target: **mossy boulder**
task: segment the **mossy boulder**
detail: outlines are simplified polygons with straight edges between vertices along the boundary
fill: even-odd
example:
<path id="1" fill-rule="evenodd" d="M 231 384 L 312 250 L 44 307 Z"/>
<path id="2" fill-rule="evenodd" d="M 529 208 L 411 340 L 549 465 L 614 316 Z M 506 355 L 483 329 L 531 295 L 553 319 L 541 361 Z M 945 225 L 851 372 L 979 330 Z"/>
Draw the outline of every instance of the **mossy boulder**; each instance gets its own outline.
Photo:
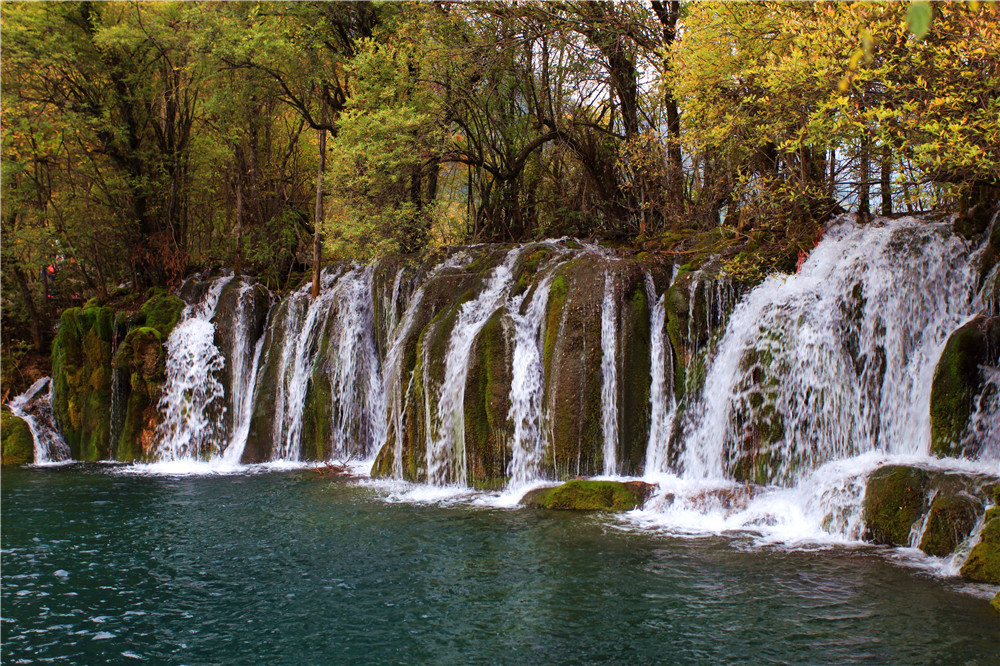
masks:
<path id="1" fill-rule="evenodd" d="M 0 440 L 2 440 L 2 456 L 0 462 L 3 466 L 13 466 L 34 463 L 34 442 L 32 434 L 27 422 L 13 414 L 8 407 L 3 406 L 0 416 Z"/>
<path id="2" fill-rule="evenodd" d="M 933 378 L 930 407 L 931 427 L 931 450 L 937 456 L 976 457 L 987 443 L 979 437 L 968 435 L 968 425 L 974 409 L 976 396 L 988 389 L 980 366 L 997 366 L 1000 362 L 1000 317 L 987 318 L 979 316 L 956 330 L 950 335 L 942 353 Z"/>
<path id="3" fill-rule="evenodd" d="M 980 540 L 971 551 L 961 570 L 961 575 L 970 581 L 993 584 L 1000 584 L 1000 517 L 994 517 L 986 523 L 980 535 Z"/>
<path id="4" fill-rule="evenodd" d="M 993 608 L 1000 614 L 1000 591 L 995 595 L 992 599 L 990 603 Z"/>
<path id="5" fill-rule="evenodd" d="M 94 461 L 109 458 L 110 447 L 111 356 L 114 331 L 114 311 L 108 307 L 68 308 L 60 318 L 59 330 L 53 342 L 52 353 L 53 393 L 53 412 L 74 459 Z"/>
<path id="6" fill-rule="evenodd" d="M 913 467 L 892 465 L 880 468 L 870 475 L 863 502 L 864 539 L 871 542 L 888 545 L 903 546 L 909 545 L 910 531 L 926 509 L 926 493 L 931 475 L 925 470 Z"/>
<path id="7" fill-rule="evenodd" d="M 642 507 L 654 487 L 641 482 L 628 482 L 585 480 L 572 480 L 556 487 L 542 488 L 530 491 L 519 501 L 523 505 L 535 508 L 592 511 L 629 511 Z"/>
<path id="8" fill-rule="evenodd" d="M 970 535 L 983 511 L 983 503 L 979 500 L 966 494 L 941 494 L 935 497 L 929 508 L 923 534 L 919 546 L 922 551 L 932 556 L 943 557 L 949 555 Z"/>

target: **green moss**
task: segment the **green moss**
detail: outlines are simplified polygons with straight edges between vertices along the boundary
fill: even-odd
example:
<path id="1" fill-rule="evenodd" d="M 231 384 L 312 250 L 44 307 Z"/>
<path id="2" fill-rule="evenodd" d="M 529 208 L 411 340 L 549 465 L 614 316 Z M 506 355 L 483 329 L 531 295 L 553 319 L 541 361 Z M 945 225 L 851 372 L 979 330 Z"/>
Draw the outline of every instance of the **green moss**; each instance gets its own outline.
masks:
<path id="1" fill-rule="evenodd" d="M 967 538 L 975 526 L 982 508 L 982 503 L 970 497 L 961 495 L 938 495 L 932 503 L 928 513 L 924 532 L 919 546 L 922 551 L 932 556 L 943 557 L 952 553 L 959 544 Z"/>
<path id="2" fill-rule="evenodd" d="M 0 465 L 9 466 L 29 464 L 34 461 L 34 440 L 27 422 L 13 414 L 5 405 L 0 412 L 0 441 L 2 441 L 2 456 L 0 456 Z"/>
<path id="3" fill-rule="evenodd" d="M 466 483 L 474 487 L 485 489 L 502 488 L 505 484 L 509 459 L 508 442 L 512 433 L 507 417 L 510 405 L 509 391 L 511 382 L 510 352 L 504 325 L 504 312 L 502 308 L 492 315 L 478 335 L 472 350 L 464 397 L 465 442 L 468 476 Z"/>
<path id="4" fill-rule="evenodd" d="M 156 295 L 141 306 L 141 311 L 145 317 L 145 326 L 157 329 L 163 340 L 167 338 L 180 319 L 185 304 L 179 297 L 167 295 Z"/>
<path id="5" fill-rule="evenodd" d="M 111 351 L 114 326 L 114 310 L 104 307 L 79 308 L 67 309 L 61 316 L 59 330 L 53 343 L 52 356 L 53 366 L 54 414 L 73 457 L 80 460 L 99 460 L 108 458 L 110 454 L 109 430 L 110 426 Z"/>
<path id="6" fill-rule="evenodd" d="M 995 595 L 992 599 L 990 603 L 993 608 L 1000 614 L 1000 591 Z"/>
<path id="7" fill-rule="evenodd" d="M 980 365 L 996 365 L 998 344 L 1000 344 L 1000 318 L 986 319 L 980 317 L 959 328 L 950 336 L 942 353 L 933 378 L 930 409 L 931 425 L 931 448 L 934 455 L 972 457 L 978 453 L 981 442 L 964 442 L 963 437 L 973 409 L 974 398 L 982 389 L 983 380 L 980 369 Z"/>
<path id="8" fill-rule="evenodd" d="M 628 511 L 641 507 L 644 501 L 643 495 L 635 491 L 623 482 L 609 481 L 573 480 L 553 488 L 544 488 L 533 491 L 524 497 L 521 503 L 532 507 L 565 510 L 579 510 Z"/>
<path id="9" fill-rule="evenodd" d="M 908 545 L 910 532 L 913 525 L 922 515 L 926 505 L 925 493 L 929 480 L 928 472 L 920 469 L 902 466 L 887 466 L 878 469 L 870 475 L 863 503 L 863 518 L 865 526 L 864 538 L 869 541 L 889 545 L 904 546 Z"/>
<path id="10" fill-rule="evenodd" d="M 961 570 L 961 575 L 970 581 L 993 584 L 1000 584 L 1000 518 L 994 518 L 985 525 L 980 535 L 980 541 L 970 553 Z"/>
<path id="11" fill-rule="evenodd" d="M 619 474 L 637 476 L 642 475 L 648 443 L 650 423 L 651 353 L 650 309 L 641 274 L 637 274 L 631 294 L 624 304 L 620 317 L 621 325 L 621 343 L 623 359 L 622 375 L 620 379 L 620 430 L 618 460 Z"/>
<path id="12" fill-rule="evenodd" d="M 563 275 L 558 275 L 553 280 L 550 286 L 548 302 L 546 306 L 546 318 L 545 335 L 543 351 L 543 360 L 547 375 L 551 365 L 551 361 L 553 352 L 563 316 L 568 288 L 567 278 Z"/>

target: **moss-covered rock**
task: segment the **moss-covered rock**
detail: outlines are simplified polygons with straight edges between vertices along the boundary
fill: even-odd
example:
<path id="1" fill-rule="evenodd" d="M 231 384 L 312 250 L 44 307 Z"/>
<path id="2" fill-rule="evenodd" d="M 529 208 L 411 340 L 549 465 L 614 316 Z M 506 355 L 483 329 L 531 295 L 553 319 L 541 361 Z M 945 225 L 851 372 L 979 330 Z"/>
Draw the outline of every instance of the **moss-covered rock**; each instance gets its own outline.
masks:
<path id="1" fill-rule="evenodd" d="M 620 429 L 617 466 L 619 474 L 637 476 L 643 474 L 649 437 L 650 421 L 651 358 L 650 329 L 650 308 L 643 274 L 638 264 L 631 262 L 620 271 L 623 297 L 619 313 L 620 331 L 618 349 L 622 361 L 618 400 Z"/>
<path id="2" fill-rule="evenodd" d="M 13 414 L 8 407 L 3 406 L 0 416 L 0 441 L 2 441 L 2 456 L 0 456 L 0 466 L 11 466 L 29 464 L 34 462 L 34 440 L 27 422 Z"/>
<path id="3" fill-rule="evenodd" d="M 880 468 L 870 475 L 863 502 L 864 539 L 875 543 L 899 546 L 909 545 L 910 532 L 913 526 L 926 510 L 926 491 L 931 477 L 927 471 L 918 468 L 894 465 Z"/>
<path id="4" fill-rule="evenodd" d="M 994 518 L 986 523 L 980 535 L 980 541 L 971 551 L 961 570 L 961 575 L 970 581 L 993 584 L 1000 584 L 1000 518 Z"/>
<path id="5" fill-rule="evenodd" d="M 991 602 L 991 606 L 1000 614 L 1000 591 L 998 591 L 996 595 L 992 598 Z"/>
<path id="6" fill-rule="evenodd" d="M 933 378 L 930 407 L 932 451 L 937 456 L 975 457 L 986 443 L 975 438 L 966 436 L 968 424 L 973 411 L 975 398 L 986 386 L 980 366 L 997 366 L 1000 362 L 1000 317 L 987 318 L 980 316 L 967 323 L 951 334 L 942 353 Z"/>
<path id="7" fill-rule="evenodd" d="M 74 459 L 92 461 L 110 458 L 111 353 L 113 340 L 114 310 L 106 307 L 70 308 L 63 312 L 52 350 L 53 390 L 53 412 Z"/>
<path id="8" fill-rule="evenodd" d="M 604 265 L 602 260 L 586 255 L 559 265 L 551 288 L 547 309 L 544 353 L 545 375 L 545 398 L 552 440 L 545 459 L 549 475 L 558 479 L 600 473 L 603 469 L 603 440 L 601 398 L 602 356 L 601 333 L 601 305 L 604 286 Z"/>
<path id="9" fill-rule="evenodd" d="M 508 415 L 510 408 L 511 367 L 513 347 L 507 319 L 501 308 L 490 318 L 478 335 L 471 351 L 464 397 L 464 415 L 468 484 L 474 487 L 486 489 L 502 488 L 506 483 L 510 452 L 508 445 L 513 431 Z"/>
<path id="10" fill-rule="evenodd" d="M 597 481 L 592 480 L 572 480 L 559 486 L 548 488 L 542 488 L 531 491 L 524 496 L 520 503 L 528 507 L 549 509 L 598 511 L 628 511 L 641 507 L 651 492 L 652 486 L 639 482 Z"/>
<path id="11" fill-rule="evenodd" d="M 919 546 L 922 551 L 932 556 L 943 557 L 949 555 L 970 535 L 983 511 L 982 502 L 970 496 L 961 494 L 940 494 L 934 498 L 927 515 L 924 531 Z"/>
<path id="12" fill-rule="evenodd" d="M 159 417 L 157 407 L 166 377 L 166 351 L 164 344 L 181 317 L 185 304 L 179 297 L 168 295 L 163 290 L 152 290 L 149 298 L 135 313 L 118 313 L 116 321 L 131 328 L 119 345 L 112 361 L 115 368 L 129 377 L 125 387 L 125 410 L 120 433 L 111 452 L 116 460 L 127 462 L 148 460 L 152 457 Z"/>

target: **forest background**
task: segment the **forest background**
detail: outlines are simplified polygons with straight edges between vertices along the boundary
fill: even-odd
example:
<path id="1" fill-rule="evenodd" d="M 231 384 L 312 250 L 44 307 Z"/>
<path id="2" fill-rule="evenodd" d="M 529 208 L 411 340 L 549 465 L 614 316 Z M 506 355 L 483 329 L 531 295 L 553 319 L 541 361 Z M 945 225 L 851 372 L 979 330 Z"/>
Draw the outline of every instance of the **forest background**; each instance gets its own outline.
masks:
<path id="1" fill-rule="evenodd" d="M 567 234 L 680 254 L 694 242 L 739 243 L 751 249 L 730 259 L 730 271 L 754 276 L 789 266 L 815 243 L 823 222 L 842 210 L 888 215 L 938 209 L 958 212 L 964 233 L 982 233 L 1000 183 L 1000 8 L 992 2 L 653 2 L 4 2 L 0 7 L 2 53 L 2 344 L 5 394 L 20 386 L 33 365 L 43 365 L 59 311 L 74 304 L 136 300 L 150 287 L 174 287 L 193 269 L 223 265 L 256 275 L 272 289 L 285 289 L 326 263 L 473 242 L 518 242 Z"/>

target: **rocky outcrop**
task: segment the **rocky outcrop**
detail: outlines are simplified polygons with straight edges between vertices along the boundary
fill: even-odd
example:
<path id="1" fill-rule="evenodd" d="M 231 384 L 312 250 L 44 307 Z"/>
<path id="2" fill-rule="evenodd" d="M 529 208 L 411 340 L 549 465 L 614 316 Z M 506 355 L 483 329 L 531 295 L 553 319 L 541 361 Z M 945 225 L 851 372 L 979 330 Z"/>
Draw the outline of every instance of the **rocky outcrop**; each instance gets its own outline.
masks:
<path id="1" fill-rule="evenodd" d="M 3 406 L 0 412 L 0 440 L 2 440 L 0 466 L 14 466 L 34 463 L 34 444 L 32 434 L 27 422 L 13 414 L 8 407 Z"/>
<path id="2" fill-rule="evenodd" d="M 520 504 L 533 508 L 586 511 L 630 511 L 642 507 L 656 486 L 637 481 L 630 482 L 584 480 L 580 479 L 570 481 L 555 487 L 540 488 L 530 491 L 521 499 Z"/>
<path id="3" fill-rule="evenodd" d="M 917 546 L 926 554 L 941 557 L 950 556 L 975 533 L 976 528 L 985 520 L 987 529 L 983 530 L 976 558 L 969 556 L 969 579 L 978 580 L 992 570 L 993 548 L 998 547 L 994 532 L 1000 533 L 1000 524 L 995 517 L 997 509 L 986 509 L 1000 500 L 1000 478 L 985 475 L 956 473 L 903 465 L 890 465 L 879 468 L 870 474 L 863 502 L 864 539 L 874 543 L 896 546 Z M 996 521 L 997 528 L 989 528 Z"/>
<path id="4" fill-rule="evenodd" d="M 74 459 L 92 461 L 110 458 L 111 359 L 114 328 L 114 310 L 108 307 L 69 308 L 63 312 L 52 349 L 53 393 L 53 409 L 55 417 Z"/>
<path id="5" fill-rule="evenodd" d="M 982 366 L 997 368 L 1000 364 L 1000 317 L 979 316 L 956 330 L 949 337 L 935 371 L 932 387 L 930 411 L 931 421 L 932 452 L 937 456 L 976 457 L 986 445 L 992 443 L 985 440 L 992 434 L 970 431 L 970 420 L 973 416 L 977 397 L 985 390 L 997 391 L 995 387 L 988 387 Z"/>

